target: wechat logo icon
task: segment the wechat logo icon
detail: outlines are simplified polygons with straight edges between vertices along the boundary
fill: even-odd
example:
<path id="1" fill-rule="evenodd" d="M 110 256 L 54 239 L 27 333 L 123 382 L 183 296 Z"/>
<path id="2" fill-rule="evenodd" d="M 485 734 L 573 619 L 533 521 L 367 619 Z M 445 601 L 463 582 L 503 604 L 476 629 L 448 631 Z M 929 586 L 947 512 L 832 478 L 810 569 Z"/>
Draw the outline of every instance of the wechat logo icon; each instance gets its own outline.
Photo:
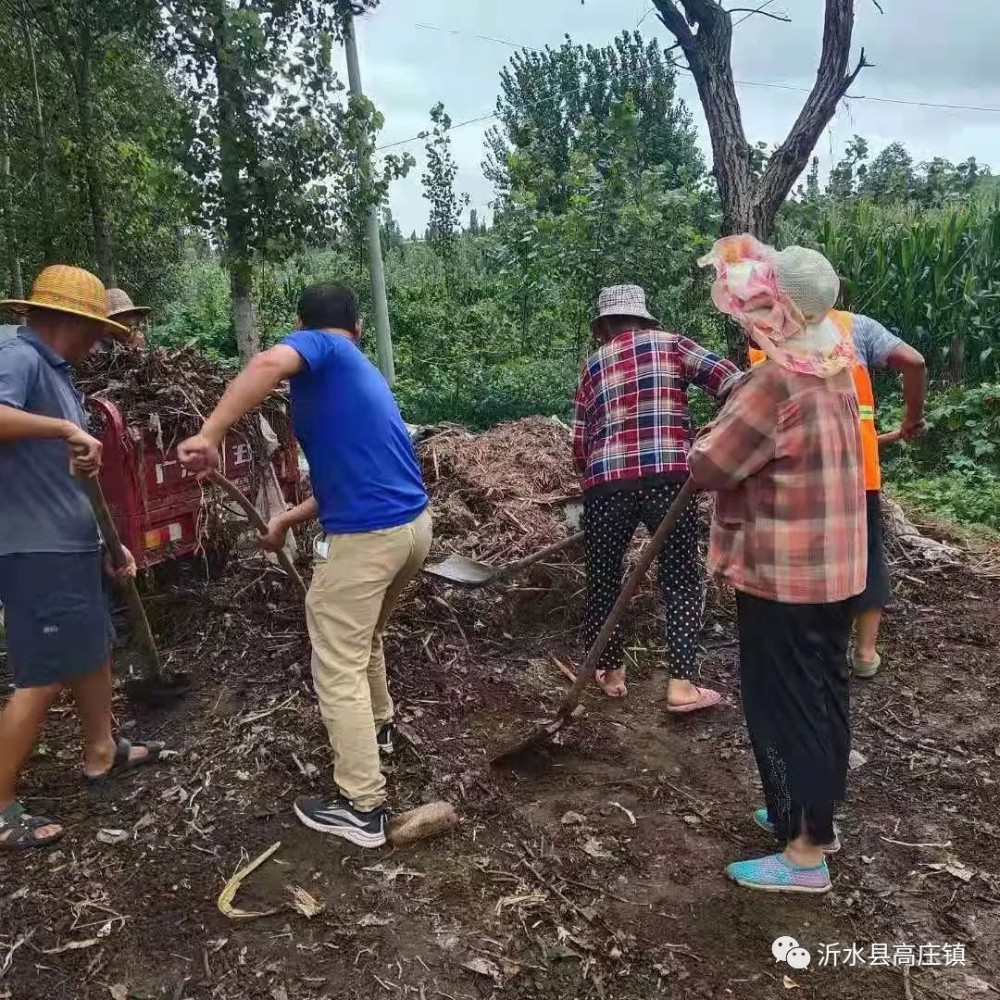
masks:
<path id="1" fill-rule="evenodd" d="M 811 962 L 811 956 L 808 950 L 800 946 L 796 939 L 789 936 L 780 936 L 773 942 L 771 950 L 776 963 L 785 963 L 794 970 L 804 970 L 808 968 Z"/>

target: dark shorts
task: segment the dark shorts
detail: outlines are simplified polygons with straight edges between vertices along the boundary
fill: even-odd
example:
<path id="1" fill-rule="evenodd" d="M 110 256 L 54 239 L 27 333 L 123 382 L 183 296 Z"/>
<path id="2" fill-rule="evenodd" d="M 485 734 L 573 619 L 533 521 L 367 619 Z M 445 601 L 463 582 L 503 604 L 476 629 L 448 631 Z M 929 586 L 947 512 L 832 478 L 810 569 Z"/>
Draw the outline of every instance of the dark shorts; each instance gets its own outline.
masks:
<path id="1" fill-rule="evenodd" d="M 108 660 L 110 651 L 110 621 L 103 583 L 102 560 L 99 552 L 86 553 L 31 553 L 0 556 L 0 601 L 3 605 L 9 667 L 16 688 L 36 687 L 69 681 L 95 671 Z"/>
<path id="2" fill-rule="evenodd" d="M 891 583 L 884 552 L 883 527 L 881 508 L 881 496 L 879 491 L 868 491 L 866 495 L 867 519 L 867 570 L 865 590 L 854 601 L 854 609 L 856 613 L 885 608 L 893 598 Z"/>

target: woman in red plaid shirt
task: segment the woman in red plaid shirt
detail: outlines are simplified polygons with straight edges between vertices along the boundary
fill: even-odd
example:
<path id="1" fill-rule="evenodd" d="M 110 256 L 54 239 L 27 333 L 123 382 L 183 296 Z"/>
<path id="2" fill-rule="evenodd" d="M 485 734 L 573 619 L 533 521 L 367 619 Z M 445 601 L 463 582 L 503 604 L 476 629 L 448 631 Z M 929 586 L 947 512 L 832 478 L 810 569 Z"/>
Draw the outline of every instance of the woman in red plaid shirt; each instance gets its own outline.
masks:
<path id="1" fill-rule="evenodd" d="M 585 631 L 588 644 L 596 639 L 621 590 L 625 552 L 640 522 L 653 533 L 685 480 L 692 431 L 686 390 L 694 383 L 721 400 L 742 376 L 738 368 L 686 338 L 663 331 L 647 310 L 644 291 L 639 286 L 623 285 L 602 289 L 592 330 L 602 345 L 585 363 L 575 401 L 574 458 L 583 482 L 587 593 Z M 666 609 L 666 640 L 669 659 L 668 712 L 690 712 L 718 704 L 719 692 L 697 686 L 697 644 L 703 621 L 703 571 L 698 546 L 696 513 L 689 507 L 668 539 L 660 556 L 659 581 Z M 616 628 L 595 676 L 607 695 L 620 698 L 626 694 L 623 636 Z"/>
<path id="2" fill-rule="evenodd" d="M 851 339 L 828 317 L 837 300 L 840 282 L 831 264 L 817 252 L 794 246 L 778 253 L 748 236 L 722 239 L 704 261 L 718 269 L 712 296 L 720 309 L 738 319 L 767 358 L 752 370 L 692 448 L 689 461 L 692 478 L 703 489 L 716 491 L 708 568 L 736 589 L 743 707 L 764 791 L 765 807 L 754 811 L 753 822 L 785 844 L 784 852 L 728 866 L 727 874 L 740 885 L 770 891 L 821 893 L 832 888 L 825 856 L 840 849 L 834 822 L 835 803 L 845 798 L 850 742 L 848 645 L 853 613 L 852 599 L 864 589 L 866 573 L 866 515 L 858 402 L 851 373 L 855 355 Z"/>

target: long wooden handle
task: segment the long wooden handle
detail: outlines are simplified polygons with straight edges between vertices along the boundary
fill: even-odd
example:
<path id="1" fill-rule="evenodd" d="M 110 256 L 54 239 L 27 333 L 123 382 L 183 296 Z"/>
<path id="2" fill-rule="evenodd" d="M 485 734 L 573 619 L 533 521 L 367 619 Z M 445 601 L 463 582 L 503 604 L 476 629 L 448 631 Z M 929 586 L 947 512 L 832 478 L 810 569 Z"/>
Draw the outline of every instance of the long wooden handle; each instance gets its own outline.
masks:
<path id="1" fill-rule="evenodd" d="M 504 575 L 513 573 L 539 562 L 577 543 L 581 542 L 584 538 L 584 532 L 582 531 L 565 538 L 560 541 L 548 546 L 529 556 L 504 566 L 501 571 Z"/>
<path id="2" fill-rule="evenodd" d="M 897 429 L 878 435 L 878 443 L 880 446 L 894 443 L 902 439 L 902 430 L 898 428 Z"/>
<path id="3" fill-rule="evenodd" d="M 125 595 L 132 627 L 158 679 L 167 676 L 161 660 L 135 579 L 131 577 L 124 577 L 117 580 Z M 94 514 L 97 521 L 114 569 L 119 570 L 125 567 L 127 561 L 122 544 L 99 482 L 96 478 L 87 480 L 85 484 Z"/>
<path id="4" fill-rule="evenodd" d="M 693 481 L 689 478 L 685 482 L 658 527 L 641 552 L 638 562 L 627 579 L 597 638 L 591 647 L 574 683 L 565 696 L 558 714 L 565 719 L 572 714 L 578 703 L 583 690 L 592 677 L 615 629 L 643 578 L 661 549 L 667 537 L 679 521 L 696 490 Z"/>
<path id="5" fill-rule="evenodd" d="M 212 472 L 209 476 L 209 480 L 220 488 L 241 507 L 254 528 L 262 535 L 267 533 L 267 525 L 254 505 L 242 492 L 236 485 L 217 472 Z M 307 589 L 305 584 L 286 551 L 283 549 L 277 553 L 277 557 L 283 569 L 300 591 L 305 594 Z"/>

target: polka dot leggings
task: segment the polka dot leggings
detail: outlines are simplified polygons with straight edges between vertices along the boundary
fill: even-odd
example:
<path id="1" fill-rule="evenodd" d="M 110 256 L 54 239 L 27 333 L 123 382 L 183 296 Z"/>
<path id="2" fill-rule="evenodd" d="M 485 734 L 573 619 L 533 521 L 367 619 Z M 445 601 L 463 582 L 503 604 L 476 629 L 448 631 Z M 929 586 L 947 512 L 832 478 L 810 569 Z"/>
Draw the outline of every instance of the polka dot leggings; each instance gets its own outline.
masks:
<path id="1" fill-rule="evenodd" d="M 680 482 L 642 487 L 630 486 L 616 491 L 586 496 L 584 507 L 585 550 L 587 595 L 584 632 L 587 645 L 593 644 L 616 601 L 623 583 L 625 554 L 640 522 L 653 533 L 680 490 Z M 695 505 L 691 503 L 667 539 L 659 557 L 658 578 L 666 609 L 666 640 L 671 678 L 694 680 L 697 673 L 697 643 L 702 630 L 704 605 L 702 565 L 698 548 L 697 517 Z M 607 671 L 624 667 L 624 639 L 621 624 L 616 628 L 597 669 Z"/>

